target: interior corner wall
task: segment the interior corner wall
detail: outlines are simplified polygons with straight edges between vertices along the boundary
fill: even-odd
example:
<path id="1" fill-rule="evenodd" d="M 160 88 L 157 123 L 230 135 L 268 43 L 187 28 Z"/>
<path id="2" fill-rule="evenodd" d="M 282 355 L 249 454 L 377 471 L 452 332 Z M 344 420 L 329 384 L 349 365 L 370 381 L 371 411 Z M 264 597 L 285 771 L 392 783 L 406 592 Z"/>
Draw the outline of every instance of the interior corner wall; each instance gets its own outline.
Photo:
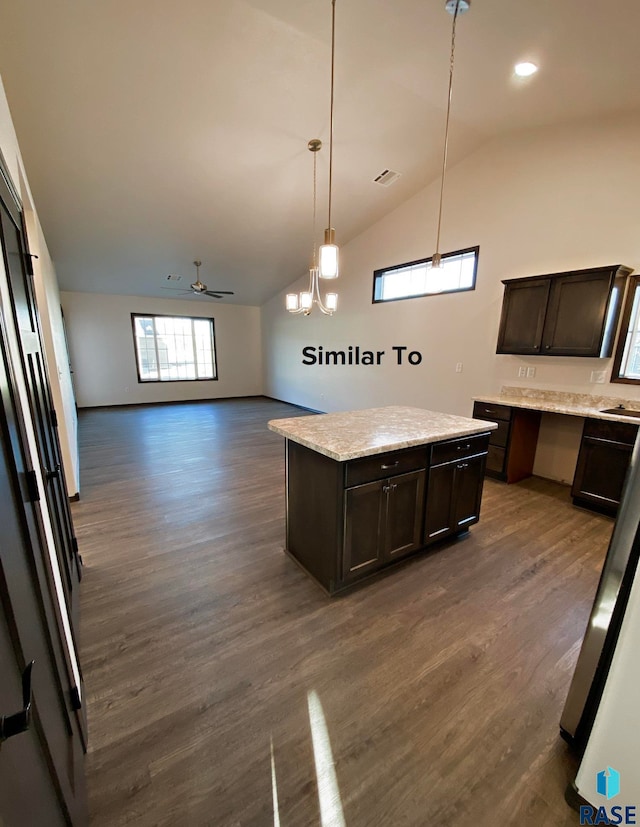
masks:
<path id="1" fill-rule="evenodd" d="M 61 298 L 66 323 L 78 407 L 87 407 L 209 399 L 258 395 L 262 393 L 260 311 L 258 307 L 218 303 L 207 299 L 170 299 L 62 291 Z M 218 379 L 210 381 L 138 383 L 131 317 L 133 313 L 212 317 L 214 321 Z"/>
<path id="2" fill-rule="evenodd" d="M 341 276 L 334 284 L 339 293 L 339 311 L 331 318 L 316 311 L 309 317 L 289 315 L 284 308 L 284 293 L 304 288 L 304 277 L 262 307 L 263 350 L 265 394 L 324 412 L 393 404 L 410 405 L 470 416 L 473 396 L 498 393 L 504 384 L 640 399 L 640 389 L 630 385 L 590 383 L 592 370 L 611 369 L 611 359 L 512 356 L 495 354 L 504 279 L 619 263 L 640 268 L 640 116 L 517 133 L 489 142 L 447 172 L 440 252 L 480 245 L 476 290 L 469 292 L 437 295 L 372 305 L 373 270 L 427 257 L 434 253 L 439 181 L 433 183 L 341 248 Z M 344 350 L 350 345 L 385 353 L 379 366 L 303 365 L 303 347 L 321 345 L 326 350 Z M 420 365 L 397 364 L 395 345 L 422 353 Z M 518 379 L 519 366 L 536 367 L 535 378 Z"/>
<path id="3" fill-rule="evenodd" d="M 79 459 L 77 439 L 77 421 L 69 368 L 64 345 L 64 331 L 60 309 L 57 279 L 54 266 L 50 257 L 30 190 L 8 104 L 0 78 L 0 148 L 15 190 L 19 193 L 23 204 L 30 250 L 38 256 L 34 269 L 34 282 L 43 338 L 43 349 L 48 371 L 53 402 L 58 418 L 58 432 L 68 494 L 73 497 L 79 490 Z"/>

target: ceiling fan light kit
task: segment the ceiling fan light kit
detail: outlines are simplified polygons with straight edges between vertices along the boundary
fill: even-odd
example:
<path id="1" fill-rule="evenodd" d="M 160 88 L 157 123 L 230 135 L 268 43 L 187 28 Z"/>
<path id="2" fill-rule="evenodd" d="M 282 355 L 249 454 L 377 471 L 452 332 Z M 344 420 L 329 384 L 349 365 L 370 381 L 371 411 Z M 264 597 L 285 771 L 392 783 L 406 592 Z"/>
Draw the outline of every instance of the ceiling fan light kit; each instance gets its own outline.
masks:
<path id="1" fill-rule="evenodd" d="M 202 265 L 201 260 L 194 260 L 193 263 L 196 268 L 196 278 L 195 282 L 191 284 L 189 290 L 177 290 L 174 288 L 167 288 L 163 287 L 162 289 L 171 290 L 174 292 L 179 292 L 185 294 L 205 295 L 212 298 L 220 299 L 227 295 L 234 295 L 234 291 L 218 290 L 209 290 L 207 286 L 200 279 L 199 270 Z M 166 278 L 169 280 L 180 280 L 182 276 L 171 275 Z"/>

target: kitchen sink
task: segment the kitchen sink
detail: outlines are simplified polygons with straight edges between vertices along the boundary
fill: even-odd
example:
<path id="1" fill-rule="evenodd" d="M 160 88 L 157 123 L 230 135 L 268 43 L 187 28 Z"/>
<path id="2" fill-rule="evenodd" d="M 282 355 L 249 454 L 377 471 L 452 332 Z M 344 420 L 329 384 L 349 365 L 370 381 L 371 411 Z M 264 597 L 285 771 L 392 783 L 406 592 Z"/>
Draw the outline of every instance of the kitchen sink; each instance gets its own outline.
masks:
<path id="1" fill-rule="evenodd" d="M 640 411 L 637 410 L 627 409 L 622 406 L 601 410 L 602 413 L 615 414 L 632 417 L 640 418 Z"/>

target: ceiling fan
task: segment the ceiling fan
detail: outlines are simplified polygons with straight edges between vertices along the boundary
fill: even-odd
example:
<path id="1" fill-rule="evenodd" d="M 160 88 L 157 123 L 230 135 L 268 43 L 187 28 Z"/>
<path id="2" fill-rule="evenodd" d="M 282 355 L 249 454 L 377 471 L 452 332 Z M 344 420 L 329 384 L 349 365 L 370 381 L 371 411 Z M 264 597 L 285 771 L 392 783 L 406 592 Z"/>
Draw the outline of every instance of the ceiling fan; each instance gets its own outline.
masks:
<path id="1" fill-rule="evenodd" d="M 196 266 L 196 281 L 190 285 L 190 289 L 180 289 L 163 287 L 162 289 L 169 290 L 173 292 L 187 293 L 191 293 L 199 295 L 204 295 L 215 298 L 222 298 L 226 295 L 234 295 L 234 291 L 218 290 L 209 290 L 206 284 L 201 281 L 199 275 L 199 269 L 202 264 L 201 260 L 196 260 L 192 263 Z"/>

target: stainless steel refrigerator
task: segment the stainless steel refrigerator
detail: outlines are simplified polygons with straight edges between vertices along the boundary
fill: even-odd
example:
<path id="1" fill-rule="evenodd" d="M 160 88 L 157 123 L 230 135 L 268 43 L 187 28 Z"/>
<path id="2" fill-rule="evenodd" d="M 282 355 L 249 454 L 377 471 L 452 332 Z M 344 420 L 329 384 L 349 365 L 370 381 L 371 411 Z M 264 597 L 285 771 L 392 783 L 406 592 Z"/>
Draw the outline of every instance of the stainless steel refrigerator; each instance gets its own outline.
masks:
<path id="1" fill-rule="evenodd" d="M 562 737 L 583 752 L 590 734 L 611 663 L 640 556 L 640 435 L 636 441 L 627 475 L 619 509 L 587 628 L 560 723 Z"/>

